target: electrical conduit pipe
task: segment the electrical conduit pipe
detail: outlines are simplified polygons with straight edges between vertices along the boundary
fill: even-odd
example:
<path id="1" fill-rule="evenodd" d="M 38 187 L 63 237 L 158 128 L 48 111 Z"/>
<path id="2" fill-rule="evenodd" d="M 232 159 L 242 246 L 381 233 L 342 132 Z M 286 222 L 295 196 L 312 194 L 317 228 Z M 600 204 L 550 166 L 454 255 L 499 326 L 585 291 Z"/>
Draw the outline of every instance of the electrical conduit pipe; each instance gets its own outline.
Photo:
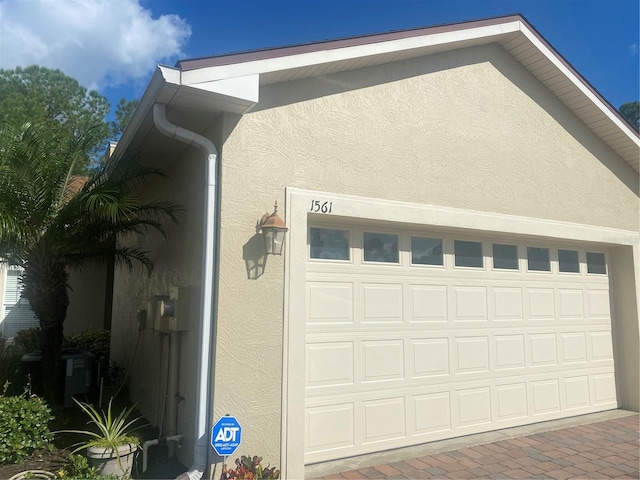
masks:
<path id="1" fill-rule="evenodd" d="M 194 132 L 170 123 L 166 117 L 166 104 L 154 103 L 153 108 L 153 118 L 156 128 L 164 135 L 195 147 L 205 154 L 206 158 L 205 175 L 206 180 L 205 193 L 204 232 L 204 256 L 202 280 L 201 303 L 200 337 L 198 371 L 198 388 L 196 402 L 196 410 L 194 458 L 193 463 L 189 470 L 178 478 L 187 478 L 191 480 L 198 480 L 202 478 L 207 465 L 208 439 L 207 435 L 209 386 L 211 359 L 211 351 L 210 347 L 213 330 L 214 273 L 216 266 L 215 252 L 217 243 L 215 226 L 216 222 L 216 194 L 217 150 L 214 144 L 208 139 Z"/>
<path id="2" fill-rule="evenodd" d="M 150 446 L 159 445 L 164 445 L 170 442 L 175 442 L 181 444 L 184 435 L 175 435 L 167 437 L 162 437 L 155 439 L 146 441 L 142 444 L 143 450 L 143 464 L 142 471 L 146 472 L 148 465 L 148 450 Z"/>

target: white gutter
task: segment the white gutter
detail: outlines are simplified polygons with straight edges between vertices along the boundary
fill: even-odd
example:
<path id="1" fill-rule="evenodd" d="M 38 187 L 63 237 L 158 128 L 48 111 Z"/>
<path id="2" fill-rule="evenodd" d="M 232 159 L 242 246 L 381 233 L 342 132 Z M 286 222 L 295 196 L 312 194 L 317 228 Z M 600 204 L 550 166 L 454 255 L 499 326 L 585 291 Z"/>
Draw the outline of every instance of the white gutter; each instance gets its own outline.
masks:
<path id="1" fill-rule="evenodd" d="M 191 480 L 198 480 L 202 478 L 207 464 L 208 441 L 207 430 L 208 423 L 211 355 L 211 348 L 213 329 L 214 276 L 216 265 L 215 253 L 217 244 L 215 227 L 216 221 L 216 194 L 217 150 L 215 146 L 209 139 L 189 130 L 175 125 L 169 122 L 166 117 L 166 104 L 156 103 L 153 106 L 153 118 L 155 126 L 162 134 L 193 146 L 201 150 L 207 157 L 205 169 L 206 186 L 205 192 L 204 231 L 204 261 L 202 277 L 199 359 L 197 378 L 198 378 L 198 389 L 196 401 L 196 410 L 194 458 L 191 468 L 179 478 L 187 478 Z"/>

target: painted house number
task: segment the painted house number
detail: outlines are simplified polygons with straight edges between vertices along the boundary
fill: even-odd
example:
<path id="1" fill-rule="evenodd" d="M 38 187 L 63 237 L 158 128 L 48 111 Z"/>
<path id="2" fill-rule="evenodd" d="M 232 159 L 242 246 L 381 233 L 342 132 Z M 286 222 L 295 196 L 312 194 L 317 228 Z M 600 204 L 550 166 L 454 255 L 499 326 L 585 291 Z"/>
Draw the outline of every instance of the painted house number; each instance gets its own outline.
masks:
<path id="1" fill-rule="evenodd" d="M 316 213 L 321 213 L 328 214 L 332 213 L 332 202 L 327 202 L 329 201 L 322 202 L 318 200 L 312 200 L 310 211 Z"/>

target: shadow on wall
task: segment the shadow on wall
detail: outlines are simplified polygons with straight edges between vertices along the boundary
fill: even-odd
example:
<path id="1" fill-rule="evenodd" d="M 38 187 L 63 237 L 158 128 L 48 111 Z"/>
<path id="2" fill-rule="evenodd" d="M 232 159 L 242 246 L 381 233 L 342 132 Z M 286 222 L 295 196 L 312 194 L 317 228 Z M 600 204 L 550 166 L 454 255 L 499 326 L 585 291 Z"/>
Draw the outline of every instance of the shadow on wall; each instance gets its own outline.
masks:
<path id="1" fill-rule="evenodd" d="M 255 234 L 243 247 L 243 257 L 246 267 L 248 279 L 253 280 L 260 278 L 263 274 L 265 269 L 267 258 L 264 243 L 263 236 L 259 234 Z"/>

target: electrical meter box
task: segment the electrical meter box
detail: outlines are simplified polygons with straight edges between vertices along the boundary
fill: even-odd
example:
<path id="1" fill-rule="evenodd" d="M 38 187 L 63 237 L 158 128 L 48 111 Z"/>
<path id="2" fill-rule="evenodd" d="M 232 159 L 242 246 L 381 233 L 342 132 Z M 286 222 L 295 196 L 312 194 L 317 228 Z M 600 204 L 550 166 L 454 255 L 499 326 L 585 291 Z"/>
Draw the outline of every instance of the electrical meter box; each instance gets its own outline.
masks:
<path id="1" fill-rule="evenodd" d="M 186 286 L 188 287 L 173 287 L 170 291 L 170 297 L 175 303 L 174 305 L 173 316 L 169 317 L 169 331 L 184 331 L 188 330 L 191 314 L 197 314 L 200 299 L 199 296 L 199 290 L 195 288 Z"/>
<path id="2" fill-rule="evenodd" d="M 153 329 L 164 333 L 168 333 L 169 329 L 169 317 L 162 317 L 161 306 L 161 302 L 169 300 L 169 296 L 165 295 L 156 295 L 151 297 L 148 307 L 148 314 L 153 326 Z"/>

